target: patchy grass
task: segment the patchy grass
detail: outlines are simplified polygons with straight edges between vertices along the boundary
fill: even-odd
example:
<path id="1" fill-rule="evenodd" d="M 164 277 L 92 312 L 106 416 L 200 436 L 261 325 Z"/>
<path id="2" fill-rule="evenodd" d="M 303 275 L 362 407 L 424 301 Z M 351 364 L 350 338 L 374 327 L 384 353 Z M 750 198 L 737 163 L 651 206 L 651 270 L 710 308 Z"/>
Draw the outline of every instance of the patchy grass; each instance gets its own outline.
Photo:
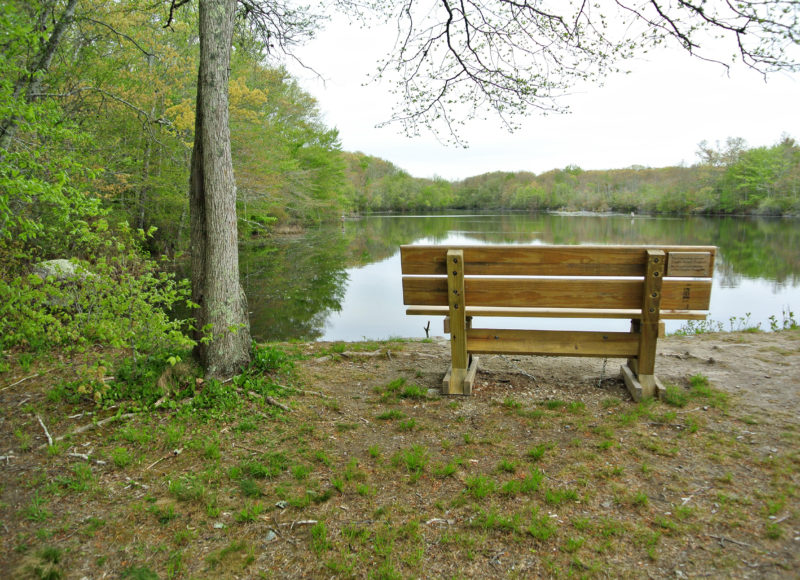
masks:
<path id="1" fill-rule="evenodd" d="M 531 384 L 526 377 L 484 374 L 473 398 L 447 398 L 428 395 L 442 375 L 397 354 L 432 345 L 394 343 L 272 346 L 259 351 L 258 368 L 225 385 L 212 385 L 200 401 L 187 398 L 131 415 L 129 408 L 105 410 L 66 396 L 47 397 L 57 376 L 2 391 L 2 435 L 13 452 L 0 471 L 0 521 L 8 531 L 0 540 L 11 578 L 117 577 L 124 578 L 267 577 L 280 570 L 293 577 L 672 577 L 678 561 L 685 576 L 735 577 L 767 571 L 790 576 L 799 563 L 794 544 L 800 483 L 799 426 L 786 418 L 769 417 L 757 408 L 744 408 L 702 374 L 674 380 L 663 400 L 634 404 L 618 384 L 598 389 L 595 382 L 574 379 Z M 37 415 L 56 437 L 113 416 L 118 418 L 47 446 Z M 389 350 L 396 355 L 356 357 L 353 353 Z M 290 407 L 289 412 L 269 404 L 266 395 Z"/>

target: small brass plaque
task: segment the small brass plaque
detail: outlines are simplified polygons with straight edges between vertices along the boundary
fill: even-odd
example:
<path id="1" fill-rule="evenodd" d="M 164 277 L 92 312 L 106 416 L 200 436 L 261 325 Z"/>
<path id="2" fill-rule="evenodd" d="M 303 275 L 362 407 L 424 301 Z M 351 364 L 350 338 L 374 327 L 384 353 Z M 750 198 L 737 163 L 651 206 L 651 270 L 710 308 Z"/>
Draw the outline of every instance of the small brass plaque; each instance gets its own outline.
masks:
<path id="1" fill-rule="evenodd" d="M 711 252 L 670 252 L 668 257 L 667 276 L 674 277 L 711 277 L 713 273 L 711 269 Z"/>

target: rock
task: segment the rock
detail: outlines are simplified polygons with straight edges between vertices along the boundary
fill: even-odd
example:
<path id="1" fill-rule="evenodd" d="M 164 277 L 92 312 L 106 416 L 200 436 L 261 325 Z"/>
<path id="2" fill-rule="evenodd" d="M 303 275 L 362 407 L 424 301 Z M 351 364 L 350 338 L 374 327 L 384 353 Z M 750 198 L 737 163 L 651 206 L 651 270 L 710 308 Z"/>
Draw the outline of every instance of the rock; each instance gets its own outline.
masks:
<path id="1" fill-rule="evenodd" d="M 65 259 L 56 259 L 38 263 L 33 266 L 32 272 L 43 280 L 51 277 L 58 281 L 62 281 L 78 279 L 82 280 L 91 276 L 91 273 L 81 266 Z"/>
<path id="2" fill-rule="evenodd" d="M 277 540 L 277 534 L 272 530 L 268 530 L 267 534 L 265 536 L 265 542 L 267 543 L 271 543 Z"/>

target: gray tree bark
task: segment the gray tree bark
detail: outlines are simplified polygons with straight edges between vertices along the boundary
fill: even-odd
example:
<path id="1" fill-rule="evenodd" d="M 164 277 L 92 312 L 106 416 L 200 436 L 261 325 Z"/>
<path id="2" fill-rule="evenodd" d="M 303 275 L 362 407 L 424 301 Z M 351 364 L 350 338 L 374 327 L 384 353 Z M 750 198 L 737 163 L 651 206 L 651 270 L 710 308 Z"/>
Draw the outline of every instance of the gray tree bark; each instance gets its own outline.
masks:
<path id="1" fill-rule="evenodd" d="M 200 64 L 198 78 L 195 136 L 190 181 L 190 191 L 192 274 L 192 300 L 199 305 L 196 315 L 198 337 L 202 339 L 197 348 L 197 354 L 209 378 L 228 378 L 249 363 L 251 342 L 245 297 L 239 281 L 236 200 L 236 191 L 231 153 L 228 111 L 228 81 L 236 0 L 200 0 Z"/>

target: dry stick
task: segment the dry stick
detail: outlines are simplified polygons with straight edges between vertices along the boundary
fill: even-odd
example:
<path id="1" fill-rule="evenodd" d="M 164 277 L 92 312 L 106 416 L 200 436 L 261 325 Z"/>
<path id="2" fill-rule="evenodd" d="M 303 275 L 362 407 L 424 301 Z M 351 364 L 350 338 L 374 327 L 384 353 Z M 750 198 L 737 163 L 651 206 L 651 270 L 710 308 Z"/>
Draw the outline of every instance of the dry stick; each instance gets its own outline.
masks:
<path id="1" fill-rule="evenodd" d="M 40 373 L 36 373 L 36 374 L 21 379 L 15 382 L 0 389 L 0 391 L 4 391 L 5 390 L 21 383 L 27 380 L 38 377 Z"/>
<path id="2" fill-rule="evenodd" d="M 278 407 L 287 412 L 291 412 L 291 409 L 287 406 L 279 402 L 273 398 L 269 396 L 265 396 L 264 399 L 268 404 Z"/>
<path id="3" fill-rule="evenodd" d="M 183 450 L 183 448 L 177 449 L 160 458 L 147 467 L 146 470 L 149 470 L 156 465 L 162 461 L 169 458 L 173 457 L 177 457 Z"/>
<path id="4" fill-rule="evenodd" d="M 279 384 L 275 384 L 275 386 L 279 387 L 286 390 L 292 390 L 304 395 L 312 395 L 317 396 L 323 398 L 330 399 L 331 397 L 322 393 L 315 391 L 302 389 L 295 387 L 290 387 L 285 385 Z"/>
<path id="5" fill-rule="evenodd" d="M 754 547 L 753 545 L 748 543 L 735 540 L 724 536 L 720 536 L 711 534 L 707 534 L 712 538 L 716 539 L 723 543 L 726 542 L 732 543 L 740 546 L 747 547 Z"/>
<path id="6" fill-rule="evenodd" d="M 112 416 L 97 422 L 98 423 L 91 423 L 78 428 L 73 431 L 57 437 L 56 436 L 55 441 L 63 440 L 64 438 L 73 436 L 95 428 L 100 427 L 110 422 L 118 420 L 131 418 L 135 416 L 135 413 L 129 413 L 118 416 Z M 46 446 L 44 445 L 38 447 L 41 448 Z"/>
<path id="7" fill-rule="evenodd" d="M 53 440 L 47 428 L 43 422 L 40 416 L 37 414 L 36 416 L 38 421 L 43 429 L 48 441 L 48 445 L 51 446 L 53 445 Z"/>

